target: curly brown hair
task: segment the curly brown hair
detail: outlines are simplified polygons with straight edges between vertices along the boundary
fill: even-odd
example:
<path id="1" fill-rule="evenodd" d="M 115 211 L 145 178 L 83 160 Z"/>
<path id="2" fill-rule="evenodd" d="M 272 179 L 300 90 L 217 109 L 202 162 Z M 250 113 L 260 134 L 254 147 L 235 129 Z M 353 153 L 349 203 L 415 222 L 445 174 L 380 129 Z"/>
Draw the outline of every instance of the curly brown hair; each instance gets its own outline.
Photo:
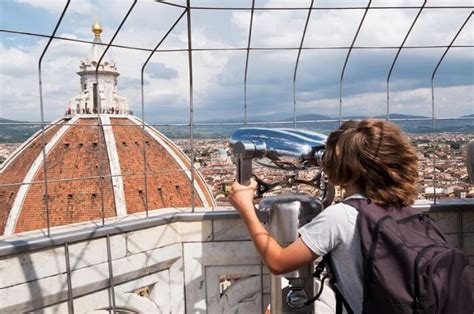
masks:
<path id="1" fill-rule="evenodd" d="M 330 134 L 327 139 L 325 152 L 322 162 L 322 166 L 331 183 L 345 187 L 356 185 L 360 191 L 377 204 L 386 208 L 391 207 L 399 208 L 412 205 L 417 197 L 418 171 L 418 155 L 408 138 L 397 125 L 390 122 L 373 119 L 367 119 L 360 121 L 348 121 L 342 124 L 340 128 Z"/>

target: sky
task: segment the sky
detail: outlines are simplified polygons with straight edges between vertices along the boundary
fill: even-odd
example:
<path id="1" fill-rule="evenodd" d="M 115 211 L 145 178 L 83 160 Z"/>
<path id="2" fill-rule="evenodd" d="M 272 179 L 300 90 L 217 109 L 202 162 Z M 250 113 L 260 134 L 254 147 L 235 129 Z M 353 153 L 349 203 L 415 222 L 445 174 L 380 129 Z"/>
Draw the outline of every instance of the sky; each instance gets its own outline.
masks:
<path id="1" fill-rule="evenodd" d="M 248 65 L 247 92 L 248 116 L 254 118 L 274 115 L 284 118 L 293 118 L 293 79 L 298 49 L 272 50 L 261 48 L 299 48 L 311 1 L 295 0 L 255 0 L 256 10 L 254 15 L 251 42 Z M 314 0 L 296 76 L 296 115 L 316 113 L 332 117 L 338 116 L 341 71 L 364 10 L 337 10 L 333 7 L 365 7 L 368 1 L 320 1 Z M 368 12 L 347 63 L 342 86 L 342 116 L 376 116 L 386 114 L 387 78 L 393 59 L 419 9 L 394 9 L 402 5 L 421 6 L 423 1 L 372 0 L 371 7 L 389 6 L 389 9 L 372 9 Z M 194 121 L 227 121 L 231 119 L 244 120 L 244 86 L 246 50 L 222 51 L 196 51 L 192 52 Z M 45 38 L 0 32 L 0 118 L 27 121 L 40 121 L 40 112 L 38 77 L 38 60 L 47 42 Z M 153 55 L 144 72 L 145 119 L 153 123 L 189 122 L 189 90 L 188 53 L 184 51 L 159 51 Z M 474 114 L 474 15 L 454 42 L 455 46 L 448 51 L 434 78 L 435 111 L 436 117 L 445 118 Z M 401 51 L 390 80 L 390 112 L 432 117 L 431 78 L 436 65 L 447 48 L 406 48 Z M 80 86 L 78 72 L 81 59 L 86 57 L 91 45 L 53 39 L 42 64 L 43 96 L 45 120 L 53 120 L 63 115 L 71 98 L 79 94 Z M 210 10 L 196 9 L 191 12 L 192 46 L 196 49 L 223 48 L 243 48 L 247 47 L 251 10 Z M 61 37 L 93 41 L 91 26 L 98 19 L 104 30 L 101 37 L 104 43 L 109 42 L 131 4 L 132 0 L 72 0 L 57 33 Z M 474 8 L 473 0 L 428 0 L 426 6 L 458 6 L 458 8 L 425 8 L 405 43 L 406 47 L 448 45 Z M 138 1 L 113 44 L 153 49 L 183 12 L 182 8 L 152 1 Z M 50 35 L 54 29 L 66 0 L 0 0 L 0 29 Z M 142 116 L 140 82 L 141 68 L 151 52 L 112 47 L 108 54 L 116 62 L 119 73 L 118 92 L 127 99 L 136 116 Z M 160 49 L 188 49 L 186 15 L 161 45 Z M 212 6 L 250 8 L 252 0 L 191 0 L 191 6 L 208 7 Z M 291 7 L 306 8 L 299 10 L 269 10 L 267 9 Z M 171 3 L 186 4 L 183 0 L 170 1 Z"/>

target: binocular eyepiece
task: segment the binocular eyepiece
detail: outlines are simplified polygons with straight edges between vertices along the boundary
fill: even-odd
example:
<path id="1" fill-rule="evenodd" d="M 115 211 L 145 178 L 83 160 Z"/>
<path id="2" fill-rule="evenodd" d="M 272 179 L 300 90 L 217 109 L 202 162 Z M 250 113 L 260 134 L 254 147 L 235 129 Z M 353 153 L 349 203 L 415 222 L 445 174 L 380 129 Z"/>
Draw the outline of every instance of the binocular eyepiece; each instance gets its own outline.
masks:
<path id="1" fill-rule="evenodd" d="M 230 140 L 237 167 L 237 179 L 240 184 L 248 185 L 250 181 L 252 170 L 251 160 L 267 157 L 274 162 L 278 162 L 283 157 L 292 159 L 292 163 L 299 169 L 305 169 L 314 166 L 320 166 L 323 157 L 326 139 L 325 135 L 311 131 L 295 129 L 244 128 L 235 131 Z"/>

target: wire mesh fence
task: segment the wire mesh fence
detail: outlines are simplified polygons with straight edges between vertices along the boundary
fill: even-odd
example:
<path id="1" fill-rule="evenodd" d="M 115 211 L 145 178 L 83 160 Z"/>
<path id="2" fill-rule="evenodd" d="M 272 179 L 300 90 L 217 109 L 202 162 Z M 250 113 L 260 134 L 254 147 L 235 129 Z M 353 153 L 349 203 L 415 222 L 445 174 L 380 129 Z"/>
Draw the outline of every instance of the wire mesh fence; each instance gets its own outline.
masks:
<path id="1" fill-rule="evenodd" d="M 438 107 L 446 104 L 445 99 L 439 101 L 436 93 L 438 83 L 438 71 L 453 50 L 472 51 L 474 44 L 468 40 L 459 41 L 460 36 L 468 37 L 472 24 L 473 6 L 435 1 L 421 1 L 414 5 L 401 2 L 360 1 L 337 4 L 314 1 L 282 2 L 275 1 L 221 2 L 161 1 L 147 2 L 147 7 L 156 10 L 173 10 L 175 18 L 160 31 L 161 37 L 153 37 L 154 44 L 147 47 L 125 41 L 120 35 L 124 28 L 132 26 L 143 12 L 142 3 L 135 0 L 122 4 L 123 10 L 111 37 L 106 43 L 78 39 L 73 36 L 58 35 L 58 30 L 69 17 L 70 1 L 65 1 L 53 31 L 49 34 L 4 28 L 0 33 L 30 38 L 48 39 L 38 61 L 38 71 L 40 122 L 3 122 L 0 126 L 40 126 L 43 180 L 24 180 L 20 182 L 1 182 L 0 187 L 43 185 L 45 213 L 48 236 L 50 231 L 49 187 L 60 182 L 68 182 L 97 180 L 99 190 L 96 196 L 100 204 L 102 225 L 105 224 L 104 182 L 115 177 L 143 177 L 143 188 L 141 195 L 147 217 L 149 209 L 149 177 L 175 171 L 189 173 L 192 211 L 196 210 L 195 189 L 196 134 L 201 130 L 217 129 L 216 134 L 227 134 L 239 127 L 253 126 L 276 127 L 303 127 L 332 129 L 351 117 L 343 109 L 365 111 L 361 104 L 355 104 L 349 95 L 353 95 L 354 75 L 349 71 L 366 58 L 361 53 L 390 51 L 391 55 L 383 62 L 378 78 L 385 82 L 384 102 L 378 102 L 377 117 L 399 123 L 429 123 L 431 129 L 430 150 L 434 203 L 438 198 L 437 165 L 438 137 L 437 126 L 445 121 L 464 121 L 468 124 L 473 123 L 473 116 L 449 117 L 437 114 Z M 104 127 L 121 128 L 133 127 L 103 122 L 104 111 L 95 92 L 96 119 L 94 124 L 80 125 L 66 121 L 46 122 L 43 90 L 44 58 L 53 48 L 54 41 L 84 45 L 102 45 L 104 49 L 95 68 L 95 89 L 99 84 L 98 72 L 103 58 L 111 48 L 126 54 L 143 53 L 136 63 L 140 64 L 139 92 L 135 94 L 140 100 L 134 111 L 139 111 L 141 129 L 142 171 L 114 174 L 105 171 L 107 160 L 103 142 Z M 98 164 L 97 173 L 79 177 L 50 178 L 48 172 L 46 129 L 58 126 L 94 128 L 97 132 Z M 405 53 L 426 53 L 434 50 L 442 53 L 428 73 L 431 89 L 430 117 L 397 116 L 393 108 L 401 110 L 396 101 L 401 82 L 393 83 L 393 75 L 400 66 L 400 57 Z M 182 121 L 157 122 L 155 114 L 149 116 L 148 111 L 156 112 L 155 103 L 146 99 L 153 91 L 149 81 L 153 61 L 156 55 L 179 59 L 187 75 L 187 104 L 176 109 Z M 201 105 L 202 89 L 214 87 L 205 84 L 207 79 L 201 73 L 203 56 L 211 53 L 219 67 L 219 54 L 240 54 L 240 85 L 239 98 L 226 100 L 234 105 L 222 106 L 221 110 L 236 113 L 237 119 L 220 119 L 220 112 L 216 112 L 215 119 L 203 119 L 202 116 L 214 116 L 214 112 Z M 304 81 L 311 75 L 318 77 L 320 73 L 310 73 L 305 65 L 312 58 L 326 60 L 320 53 L 337 54 L 343 62 L 339 70 L 329 73 L 337 83 L 337 101 L 328 106 L 334 113 L 332 117 L 301 117 L 297 115 L 309 107 L 305 96 L 314 88 Z M 187 133 L 187 142 L 181 144 L 191 161 L 189 169 L 178 170 L 168 169 L 150 171 L 147 167 L 150 158 L 146 143 L 146 128 L 149 126 L 165 130 L 179 130 L 181 136 Z M 264 81 L 272 78 L 272 65 L 277 67 L 284 64 L 288 75 L 282 76 L 288 93 L 281 102 L 286 106 L 283 110 L 287 115 L 264 119 L 258 110 L 268 110 L 252 99 L 259 93 L 258 84 L 254 78 L 266 70 Z M 214 17 L 218 22 L 213 26 L 225 25 L 226 13 L 244 26 L 246 37 L 236 41 L 229 30 L 229 44 L 202 40 L 196 30 L 202 28 L 211 33 L 215 31 L 205 24 Z M 433 18 L 426 12 L 457 12 L 456 18 L 449 26 L 449 36 L 431 41 L 414 41 L 410 39 L 423 37 L 426 27 L 418 26 Z M 276 33 L 290 34 L 292 38 L 282 38 L 272 43 L 266 42 L 262 29 L 274 26 L 269 19 L 273 14 L 277 19 L 288 13 L 295 20 L 287 26 L 291 31 L 277 30 Z M 395 16 L 409 12 L 409 18 L 405 18 L 402 30 L 376 29 L 381 18 Z M 320 35 L 322 31 L 333 32 L 338 26 L 331 23 L 331 16 L 338 21 L 346 18 L 351 31 L 332 38 Z M 175 47 L 167 43 L 179 27 L 185 46 Z M 388 35 L 389 31 L 397 33 L 397 40 L 371 40 L 371 36 Z M 370 19 L 374 11 L 381 16 Z M 263 68 L 258 64 L 261 60 L 267 67 Z M 264 60 L 269 54 L 271 62 Z M 225 79 L 224 74 L 217 78 Z"/>

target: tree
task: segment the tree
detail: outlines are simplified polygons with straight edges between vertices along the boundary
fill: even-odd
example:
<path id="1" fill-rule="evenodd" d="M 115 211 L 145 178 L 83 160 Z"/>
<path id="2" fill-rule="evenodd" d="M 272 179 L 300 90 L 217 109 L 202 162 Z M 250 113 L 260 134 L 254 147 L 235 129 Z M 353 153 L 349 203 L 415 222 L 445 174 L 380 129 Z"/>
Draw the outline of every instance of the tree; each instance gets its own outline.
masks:
<path id="1" fill-rule="evenodd" d="M 460 149 L 461 145 L 461 143 L 452 141 L 450 141 L 449 144 L 451 148 L 451 149 L 455 149 L 456 150 Z"/>

